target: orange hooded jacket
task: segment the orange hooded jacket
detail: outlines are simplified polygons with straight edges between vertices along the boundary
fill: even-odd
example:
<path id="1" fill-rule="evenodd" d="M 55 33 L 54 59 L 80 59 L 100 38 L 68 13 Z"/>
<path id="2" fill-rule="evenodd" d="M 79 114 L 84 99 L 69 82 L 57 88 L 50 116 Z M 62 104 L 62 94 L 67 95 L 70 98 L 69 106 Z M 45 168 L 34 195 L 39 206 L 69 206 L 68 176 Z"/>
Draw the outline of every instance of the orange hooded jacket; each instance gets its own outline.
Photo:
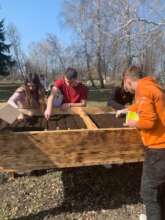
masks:
<path id="1" fill-rule="evenodd" d="M 138 113 L 139 117 L 139 119 L 136 125 L 136 127 L 140 129 L 141 136 L 143 141 L 144 145 L 150 148 L 165 148 L 165 92 L 157 82 L 151 77 L 146 77 L 144 78 L 139 80 L 138 83 L 137 88 L 135 92 L 135 104 L 134 104 L 129 107 L 129 111 L 134 111 Z"/>

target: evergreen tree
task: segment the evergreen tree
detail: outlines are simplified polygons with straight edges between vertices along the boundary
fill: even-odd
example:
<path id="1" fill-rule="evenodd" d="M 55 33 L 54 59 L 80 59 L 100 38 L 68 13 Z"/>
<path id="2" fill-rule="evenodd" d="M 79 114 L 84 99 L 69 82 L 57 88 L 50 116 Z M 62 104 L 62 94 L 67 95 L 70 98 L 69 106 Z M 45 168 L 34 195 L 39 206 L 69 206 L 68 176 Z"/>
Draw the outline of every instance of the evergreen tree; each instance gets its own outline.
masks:
<path id="1" fill-rule="evenodd" d="M 5 41 L 5 37 L 4 24 L 4 20 L 2 20 L 4 19 L 0 20 L 0 75 L 7 76 L 5 75 L 9 75 L 10 71 L 10 69 L 14 64 L 14 62 L 9 54 L 10 52 L 10 45 L 6 44 Z"/>

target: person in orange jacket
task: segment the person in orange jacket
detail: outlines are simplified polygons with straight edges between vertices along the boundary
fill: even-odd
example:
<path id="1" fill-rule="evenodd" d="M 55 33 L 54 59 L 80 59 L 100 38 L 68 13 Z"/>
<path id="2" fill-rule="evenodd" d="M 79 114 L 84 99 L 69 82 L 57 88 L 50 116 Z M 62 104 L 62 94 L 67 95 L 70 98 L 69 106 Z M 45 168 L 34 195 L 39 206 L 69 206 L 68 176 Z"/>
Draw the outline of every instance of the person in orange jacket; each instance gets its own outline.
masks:
<path id="1" fill-rule="evenodd" d="M 144 203 L 146 207 L 147 220 L 161 220 L 165 219 L 165 215 L 163 215 L 163 209 L 165 209 L 165 199 L 163 195 L 165 188 L 162 184 L 165 184 L 165 92 L 161 86 L 150 76 L 148 76 L 142 72 L 140 68 L 136 66 L 130 66 L 126 71 L 124 77 L 124 88 L 128 91 L 135 94 L 135 103 L 128 108 L 129 111 L 137 112 L 139 119 L 136 121 L 128 121 L 127 126 L 136 128 L 140 130 L 142 140 L 145 146 L 144 157 L 143 169 L 141 183 L 141 195 Z M 143 214 L 139 219 L 146 219 Z"/>

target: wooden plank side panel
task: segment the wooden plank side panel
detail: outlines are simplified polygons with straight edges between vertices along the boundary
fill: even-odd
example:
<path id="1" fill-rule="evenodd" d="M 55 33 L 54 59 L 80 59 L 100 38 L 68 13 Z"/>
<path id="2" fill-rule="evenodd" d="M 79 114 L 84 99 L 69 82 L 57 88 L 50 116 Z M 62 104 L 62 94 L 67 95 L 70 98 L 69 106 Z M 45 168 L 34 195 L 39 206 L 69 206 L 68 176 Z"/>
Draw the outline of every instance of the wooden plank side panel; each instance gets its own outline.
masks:
<path id="1" fill-rule="evenodd" d="M 86 113 L 87 112 L 85 112 L 83 107 L 76 107 L 71 109 L 73 110 L 71 111 L 74 111 L 74 113 L 79 115 L 81 117 L 85 124 L 88 129 L 97 129 L 97 126 L 96 125 L 90 118 Z"/>
<path id="2" fill-rule="evenodd" d="M 58 131 L 29 132 L 0 134 L 0 167 L 5 170 L 25 171 L 32 170 L 50 168 L 54 167 L 59 168 L 84 166 L 109 163 L 116 163 L 137 162 L 143 160 L 143 147 L 138 133 L 139 132 L 133 129 L 101 129 L 97 130 L 80 130 Z"/>
<path id="3" fill-rule="evenodd" d="M 80 116 L 83 120 L 88 129 L 97 129 L 97 127 L 95 123 L 90 119 L 88 115 L 84 114 L 80 114 Z"/>

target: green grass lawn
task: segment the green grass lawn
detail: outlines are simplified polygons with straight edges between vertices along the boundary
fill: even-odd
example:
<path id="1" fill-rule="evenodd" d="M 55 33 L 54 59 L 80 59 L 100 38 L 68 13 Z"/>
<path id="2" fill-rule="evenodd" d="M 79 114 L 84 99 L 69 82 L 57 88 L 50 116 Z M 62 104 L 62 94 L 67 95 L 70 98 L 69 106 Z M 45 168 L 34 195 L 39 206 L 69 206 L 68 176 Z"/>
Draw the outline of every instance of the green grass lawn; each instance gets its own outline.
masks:
<path id="1" fill-rule="evenodd" d="M 88 105 L 97 106 L 106 106 L 107 101 L 111 91 L 111 89 L 90 89 L 89 87 L 88 104 Z M 21 85 L 19 84 L 0 83 L 0 102 L 3 102 L 8 100 L 8 99 L 16 89 L 17 88 Z"/>
<path id="2" fill-rule="evenodd" d="M 93 89 L 89 90 L 88 100 L 88 104 L 94 106 L 105 106 L 107 105 L 107 101 L 110 95 L 111 89 L 100 89 L 92 90 Z"/>
<path id="3" fill-rule="evenodd" d="M 12 87 L 8 86 L 4 87 L 6 86 L 0 86 L 0 102 L 7 101 L 9 97 L 10 97 L 17 87 L 13 87 L 12 85 Z"/>
<path id="4" fill-rule="evenodd" d="M 8 100 L 8 99 L 13 93 L 16 89 L 17 88 L 20 86 L 20 83 L 15 83 L 7 82 L 3 83 L 5 82 L 0 82 L 0 102 L 3 102 Z"/>

